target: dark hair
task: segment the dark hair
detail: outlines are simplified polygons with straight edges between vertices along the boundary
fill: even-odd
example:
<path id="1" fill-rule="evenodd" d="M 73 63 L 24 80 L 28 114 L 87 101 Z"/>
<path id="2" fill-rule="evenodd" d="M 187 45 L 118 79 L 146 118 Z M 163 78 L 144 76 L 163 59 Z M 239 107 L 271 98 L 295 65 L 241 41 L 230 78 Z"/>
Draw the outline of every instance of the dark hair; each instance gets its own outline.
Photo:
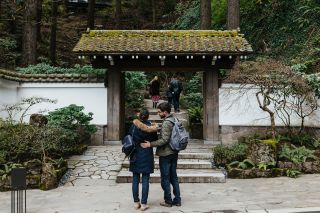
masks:
<path id="1" fill-rule="evenodd" d="M 146 108 L 142 108 L 139 113 L 139 119 L 142 120 L 147 120 L 149 117 L 149 112 Z"/>
<path id="2" fill-rule="evenodd" d="M 164 112 L 165 111 L 169 113 L 171 112 L 171 104 L 170 104 L 167 102 L 163 102 L 159 104 L 157 108 L 158 110 L 159 108 L 161 112 Z"/>

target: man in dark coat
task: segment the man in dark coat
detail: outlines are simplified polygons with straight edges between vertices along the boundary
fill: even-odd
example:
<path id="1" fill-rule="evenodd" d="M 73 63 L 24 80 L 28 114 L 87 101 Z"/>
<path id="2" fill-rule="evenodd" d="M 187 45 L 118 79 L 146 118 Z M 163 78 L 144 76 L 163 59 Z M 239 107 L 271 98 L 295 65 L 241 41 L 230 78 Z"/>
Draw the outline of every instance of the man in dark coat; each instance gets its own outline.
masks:
<path id="1" fill-rule="evenodd" d="M 143 211 L 149 208 L 147 204 L 148 195 L 149 189 L 149 182 L 150 174 L 154 172 L 154 161 L 153 150 L 152 148 L 144 149 L 139 144 L 147 140 L 153 141 L 157 139 L 157 125 L 152 125 L 150 121 L 148 121 L 149 113 L 147 109 L 142 109 L 139 114 L 139 119 L 134 120 L 129 132 L 131 134 L 136 145 L 136 148 L 130 159 L 130 165 L 129 170 L 133 173 L 132 190 L 133 197 L 134 201 L 134 207 Z M 139 192 L 139 188 L 140 176 L 142 173 L 142 194 L 141 203 L 140 205 Z"/>
<path id="2" fill-rule="evenodd" d="M 180 112 L 179 105 L 179 103 L 180 95 L 183 89 L 181 82 L 178 80 L 176 76 L 174 76 L 169 85 L 169 89 L 172 94 L 172 103 L 174 107 L 175 112 Z"/>

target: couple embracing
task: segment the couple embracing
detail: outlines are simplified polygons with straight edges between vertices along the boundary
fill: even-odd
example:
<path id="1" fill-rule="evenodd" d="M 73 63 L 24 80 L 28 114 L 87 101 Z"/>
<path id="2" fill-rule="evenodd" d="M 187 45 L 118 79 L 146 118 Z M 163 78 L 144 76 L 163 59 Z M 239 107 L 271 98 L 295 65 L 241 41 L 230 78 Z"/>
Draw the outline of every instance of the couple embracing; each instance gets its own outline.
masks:
<path id="1" fill-rule="evenodd" d="M 133 157 L 134 161 L 130 162 L 130 170 L 133 174 L 132 187 L 132 192 L 134 203 L 134 208 L 139 209 L 143 211 L 149 208 L 147 204 L 149 189 L 149 184 L 150 174 L 154 172 L 154 164 L 153 147 L 156 147 L 156 153 L 159 157 L 159 163 L 161 178 L 161 186 L 164 192 L 164 201 L 159 204 L 162 206 L 168 207 L 177 206 L 181 206 L 181 201 L 179 183 L 176 168 L 177 170 L 178 151 L 172 150 L 169 144 L 173 127 L 174 119 L 173 115 L 171 113 L 171 104 L 164 102 L 157 106 L 157 110 L 158 114 L 163 120 L 159 139 L 157 139 L 157 125 L 152 125 L 149 120 L 149 113 L 147 109 L 142 109 L 139 114 L 139 119 L 134 120 L 129 132 L 132 136 L 137 148 L 136 149 Z M 142 186 L 141 201 L 139 197 L 139 189 L 140 175 L 142 178 Z M 172 199 L 170 183 L 172 185 L 174 198 Z"/>

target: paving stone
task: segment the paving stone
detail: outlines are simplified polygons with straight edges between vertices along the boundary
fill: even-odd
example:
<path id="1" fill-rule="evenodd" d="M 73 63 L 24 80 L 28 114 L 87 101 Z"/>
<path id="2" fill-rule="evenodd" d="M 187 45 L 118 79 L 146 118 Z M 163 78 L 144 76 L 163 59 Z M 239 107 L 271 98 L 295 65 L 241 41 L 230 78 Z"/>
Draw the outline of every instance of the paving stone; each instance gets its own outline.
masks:
<path id="1" fill-rule="evenodd" d="M 94 175 L 98 175 L 102 174 L 100 170 L 98 170 L 94 172 Z"/>
<path id="2" fill-rule="evenodd" d="M 108 174 L 101 174 L 102 179 L 106 179 L 105 180 L 109 179 L 110 175 Z"/>
<path id="3" fill-rule="evenodd" d="M 88 169 L 92 167 L 92 165 L 88 164 L 90 165 L 85 165 L 77 166 L 78 169 Z"/>
<path id="4" fill-rule="evenodd" d="M 110 162 L 107 160 L 96 160 L 95 163 L 100 164 L 101 166 L 101 164 L 105 165 L 109 165 Z"/>
<path id="5" fill-rule="evenodd" d="M 75 155 L 77 156 L 72 156 L 68 159 L 71 160 L 78 160 L 85 161 L 92 160 L 98 158 L 96 156 L 92 156 L 80 155 Z"/>
<path id="6" fill-rule="evenodd" d="M 94 167 L 89 168 L 90 173 L 91 172 L 95 172 L 99 170 L 99 168 L 92 166 Z"/>
<path id="7" fill-rule="evenodd" d="M 91 178 L 94 179 L 101 179 L 101 176 L 99 175 L 92 175 Z"/>
<path id="8" fill-rule="evenodd" d="M 91 172 L 83 172 L 78 174 L 80 178 L 81 177 L 88 177 L 94 174 Z"/>
<path id="9" fill-rule="evenodd" d="M 111 171 L 120 171 L 121 169 L 121 165 L 110 165 L 112 166 L 108 166 L 108 169 Z"/>

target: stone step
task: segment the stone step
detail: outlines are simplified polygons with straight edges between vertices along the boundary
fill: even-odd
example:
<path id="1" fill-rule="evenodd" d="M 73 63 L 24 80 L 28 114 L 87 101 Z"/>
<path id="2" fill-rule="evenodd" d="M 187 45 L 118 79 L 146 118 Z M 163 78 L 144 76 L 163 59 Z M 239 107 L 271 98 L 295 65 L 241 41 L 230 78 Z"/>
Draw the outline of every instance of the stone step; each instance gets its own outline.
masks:
<path id="1" fill-rule="evenodd" d="M 177 172 L 179 178 L 179 182 L 182 183 L 225 183 L 226 181 L 225 175 L 219 170 L 208 169 L 198 170 L 200 169 L 193 170 L 195 169 L 178 169 Z M 119 172 L 117 179 L 116 178 L 117 183 L 131 183 L 132 181 L 132 174 L 129 170 L 124 169 Z M 150 182 L 153 183 L 160 183 L 160 171 L 156 169 L 154 173 L 150 175 Z"/>
<path id="2" fill-rule="evenodd" d="M 151 99 L 144 99 L 144 106 L 149 109 L 152 109 L 153 108 L 153 104 Z M 166 100 L 159 100 L 158 104 L 163 103 L 161 102 L 166 102 Z"/>
<path id="3" fill-rule="evenodd" d="M 212 152 L 188 152 L 180 151 L 179 154 L 179 159 L 185 159 L 202 160 L 211 160 L 212 156 Z M 159 158 L 159 156 L 157 156 L 155 150 L 154 151 L 154 158 Z"/>
<path id="4" fill-rule="evenodd" d="M 186 160 L 184 160 L 178 161 L 177 168 L 180 169 L 211 169 L 212 167 L 212 165 L 210 161 L 206 160 L 201 160 L 195 159 L 194 161 Z M 126 160 L 122 163 L 122 168 L 129 168 L 129 162 L 130 161 Z M 156 159 L 154 165 L 156 169 L 159 169 L 159 161 L 157 160 Z"/>
<path id="5" fill-rule="evenodd" d="M 212 153 L 195 153 L 183 152 L 179 152 L 179 157 L 177 158 L 181 159 L 185 159 L 202 160 L 211 160 L 212 156 Z M 159 157 L 155 155 L 155 158 L 157 158 Z"/>

